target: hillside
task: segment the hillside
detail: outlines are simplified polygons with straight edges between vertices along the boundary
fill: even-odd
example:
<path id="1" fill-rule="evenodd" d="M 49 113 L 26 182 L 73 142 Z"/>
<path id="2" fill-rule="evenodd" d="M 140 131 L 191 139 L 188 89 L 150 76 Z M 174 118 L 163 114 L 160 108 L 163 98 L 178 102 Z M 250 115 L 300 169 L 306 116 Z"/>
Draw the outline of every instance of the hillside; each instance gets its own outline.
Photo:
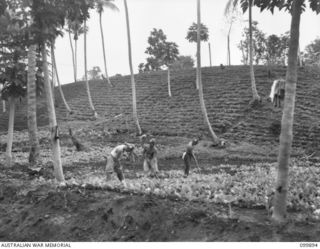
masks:
<path id="1" fill-rule="evenodd" d="M 277 143 L 281 116 L 281 110 L 273 107 L 266 99 L 269 95 L 271 84 L 268 78 L 267 68 L 262 66 L 255 67 L 255 73 L 258 92 L 264 98 L 260 106 L 250 107 L 251 92 L 249 70 L 247 66 L 233 66 L 222 70 L 218 67 L 202 69 L 205 100 L 209 117 L 214 129 L 219 136 L 234 142 L 244 141 L 249 143 L 269 146 Z M 195 70 L 172 72 L 172 99 L 167 96 L 167 76 L 166 71 L 135 75 L 137 94 L 137 105 L 141 128 L 155 135 L 192 137 L 196 135 L 207 134 L 207 129 L 203 121 L 199 103 L 198 92 L 194 89 L 195 75 Z M 319 76 L 305 69 L 299 69 L 295 115 L 294 134 L 294 146 L 303 149 L 310 147 L 316 148 L 320 142 L 320 83 Z M 133 131 L 135 127 L 132 121 L 131 92 L 130 76 L 120 76 L 111 78 L 115 87 L 111 88 L 101 81 L 94 81 L 90 83 L 93 101 L 99 115 L 105 120 L 101 123 L 106 129 L 124 131 L 128 128 Z M 63 85 L 63 89 L 67 100 L 74 113 L 68 120 L 87 120 L 92 118 L 87 98 L 84 82 Z M 15 130 L 25 129 L 27 124 L 26 107 L 26 101 L 22 100 L 17 107 Z M 46 107 L 43 97 L 38 104 L 38 126 L 43 126 L 47 124 Z M 60 122 L 67 120 L 66 113 L 57 88 L 55 92 L 57 109 L 57 115 Z M 7 128 L 8 113 L 0 113 L 0 131 L 4 132 Z M 285 77 L 285 68 L 272 68 L 273 77 Z M 121 113 L 124 115 L 115 117 Z"/>

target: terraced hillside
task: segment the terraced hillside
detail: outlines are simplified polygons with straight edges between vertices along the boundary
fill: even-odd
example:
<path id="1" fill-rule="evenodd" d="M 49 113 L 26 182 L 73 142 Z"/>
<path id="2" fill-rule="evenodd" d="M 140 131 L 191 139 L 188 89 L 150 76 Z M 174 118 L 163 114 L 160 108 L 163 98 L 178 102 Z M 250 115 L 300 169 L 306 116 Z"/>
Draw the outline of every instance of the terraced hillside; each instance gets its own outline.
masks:
<path id="1" fill-rule="evenodd" d="M 214 129 L 219 136 L 233 141 L 246 141 L 254 144 L 269 145 L 277 143 L 278 139 L 281 115 L 281 110 L 273 107 L 266 99 L 270 91 L 271 84 L 268 78 L 268 72 L 266 67 L 259 66 L 255 68 L 256 83 L 259 94 L 264 98 L 259 106 L 249 106 L 251 95 L 249 69 L 245 66 L 233 66 L 222 70 L 218 67 L 202 69 L 205 100 L 207 106 L 209 117 Z M 142 129 L 155 135 L 176 136 L 191 136 L 208 133 L 204 124 L 199 103 L 198 92 L 194 89 L 195 75 L 195 70 L 172 72 L 172 98 L 167 97 L 167 76 L 166 71 L 136 75 L 137 99 L 138 113 Z M 294 146 L 303 148 L 319 146 L 320 140 L 320 76 L 305 69 L 299 69 L 294 132 Z M 119 76 L 111 79 L 115 87 L 109 88 L 103 81 L 94 81 L 90 83 L 94 104 L 99 114 L 103 119 L 102 124 L 109 129 L 117 129 L 121 131 L 136 129 L 132 121 L 131 92 L 130 76 Z M 84 82 L 63 85 L 66 98 L 74 113 L 68 120 L 85 120 L 92 119 L 92 114 L 89 108 Z M 15 129 L 20 130 L 26 128 L 27 121 L 26 112 L 26 103 L 24 99 L 17 109 Z M 44 98 L 38 104 L 38 122 L 39 126 L 47 125 L 48 121 Z M 58 118 L 61 122 L 67 120 L 66 111 L 56 88 L 56 101 Z M 6 131 L 8 114 L 0 113 L 0 131 Z M 285 76 L 285 68 L 272 68 L 273 78 Z"/>

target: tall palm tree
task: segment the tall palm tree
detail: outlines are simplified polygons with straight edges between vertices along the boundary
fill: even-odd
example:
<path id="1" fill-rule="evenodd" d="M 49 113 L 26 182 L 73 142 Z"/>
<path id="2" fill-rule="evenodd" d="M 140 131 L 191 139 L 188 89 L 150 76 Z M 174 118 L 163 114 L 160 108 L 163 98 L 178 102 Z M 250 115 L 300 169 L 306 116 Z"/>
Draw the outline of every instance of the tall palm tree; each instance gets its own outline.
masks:
<path id="1" fill-rule="evenodd" d="M 186 38 L 189 42 L 193 42 L 197 43 L 197 34 L 198 26 L 200 26 L 200 41 L 204 41 L 204 42 L 208 41 L 209 37 L 209 31 L 207 27 L 203 24 L 198 24 L 194 23 L 189 27 Z M 199 88 L 198 77 L 199 71 L 197 67 L 196 70 L 196 87 L 197 91 Z"/>
<path id="2" fill-rule="evenodd" d="M 302 4 L 304 0 L 293 1 L 291 15 L 292 15 L 290 35 L 290 41 L 288 59 L 288 66 L 286 74 L 286 79 L 284 107 L 282 118 L 279 153 L 278 158 L 278 172 L 276 184 L 276 190 L 274 202 L 274 209 L 272 219 L 278 222 L 283 222 L 286 217 L 286 208 L 288 185 L 289 160 L 291 152 L 293 133 L 293 124 L 295 101 L 297 78 L 297 56 L 299 44 L 299 34 L 300 20 L 302 9 Z"/>
<path id="3" fill-rule="evenodd" d="M 261 98 L 260 97 L 257 92 L 255 78 L 253 64 L 253 49 L 252 30 L 252 9 L 253 1 L 255 0 L 242 0 L 248 5 L 249 13 L 249 58 L 250 70 L 251 86 L 253 98 L 253 101 L 260 101 Z M 231 12 L 235 10 L 235 8 L 238 4 L 241 1 L 239 0 L 228 0 L 225 10 L 225 13 Z"/>
<path id="4" fill-rule="evenodd" d="M 56 77 L 58 85 L 58 88 L 63 102 L 69 114 L 73 113 L 72 112 L 72 111 L 68 104 L 66 100 L 61 86 L 58 72 L 57 67 L 57 66 L 55 58 L 55 52 L 54 54 L 55 46 L 54 48 L 55 41 L 52 41 L 51 50 L 52 61 L 54 74 Z"/>
<path id="5" fill-rule="evenodd" d="M 46 94 L 47 106 L 49 117 L 49 123 L 51 134 L 51 141 L 52 145 L 53 159 L 54 171 L 56 179 L 61 182 L 64 181 L 64 177 L 62 167 L 61 156 L 60 141 L 58 131 L 58 127 L 56 117 L 52 93 L 52 88 L 49 81 L 49 77 L 46 47 L 44 42 L 41 47 L 41 51 L 43 64 L 44 80 L 44 85 Z"/>
<path id="6" fill-rule="evenodd" d="M 98 115 L 93 104 L 91 95 L 89 83 L 87 73 L 87 34 L 86 30 L 84 33 L 84 55 L 85 79 L 87 93 L 90 107 L 93 112 L 94 117 L 97 118 L 98 116 Z M 86 29 L 86 20 L 84 20 L 84 29 L 85 31 Z"/>
<path id="7" fill-rule="evenodd" d="M 201 108 L 204 118 L 204 120 L 208 128 L 214 142 L 218 144 L 219 140 L 212 128 L 209 120 L 204 100 L 203 91 L 202 81 L 201 76 L 201 39 L 200 35 L 201 29 L 200 22 L 201 24 L 201 15 L 200 0 L 197 0 L 197 49 L 197 63 L 198 75 L 197 73 L 199 88 L 199 96 Z"/>
<path id="8" fill-rule="evenodd" d="M 77 49 L 78 39 L 80 35 L 84 33 L 84 29 L 81 25 L 81 21 L 79 19 L 79 14 L 77 14 L 78 19 L 72 20 L 67 19 L 68 24 L 66 25 L 68 26 L 67 29 L 71 49 L 73 66 L 74 74 L 74 81 L 76 84 L 77 80 Z M 73 46 L 72 39 L 72 35 L 73 33 L 74 47 Z"/>
<path id="9" fill-rule="evenodd" d="M 7 142 L 6 155 L 6 162 L 8 167 L 10 167 L 12 164 L 12 149 L 13 135 L 14 125 L 15 107 L 15 97 L 11 96 L 8 98 L 9 108 L 9 115 L 8 134 Z"/>
<path id="10" fill-rule="evenodd" d="M 142 134 L 142 131 L 139 122 L 137 113 L 136 94 L 136 90 L 134 76 L 133 72 L 132 59 L 131 43 L 130 32 L 129 18 L 127 2 L 128 1 L 124 0 L 125 11 L 126 17 L 127 32 L 128 46 L 128 50 L 129 64 L 131 76 L 132 94 L 132 98 L 133 114 L 133 118 L 138 130 L 138 135 Z"/>
<path id="11" fill-rule="evenodd" d="M 40 148 L 39 147 L 39 142 L 37 134 L 38 130 L 37 128 L 36 105 L 36 49 L 37 45 L 30 45 L 28 51 L 28 71 L 27 86 L 28 120 L 28 130 L 30 146 L 29 159 L 29 163 L 34 163 L 38 160 Z"/>
<path id="12" fill-rule="evenodd" d="M 74 74 L 74 81 L 76 84 L 77 80 L 77 74 L 76 70 L 75 57 L 75 52 L 73 46 L 71 34 L 71 30 L 70 29 L 66 32 L 68 32 L 69 40 L 71 49 L 72 57 L 73 68 Z"/>
<path id="13" fill-rule="evenodd" d="M 108 8 L 115 11 L 119 11 L 119 10 L 115 4 L 111 2 L 114 0 L 96 0 L 96 8 L 99 15 L 100 32 L 101 36 L 103 52 L 104 64 L 105 73 L 107 81 L 110 86 L 112 86 L 112 85 L 109 78 L 107 70 L 106 59 L 105 46 L 103 29 L 102 20 L 102 14 L 104 10 L 104 7 Z"/>

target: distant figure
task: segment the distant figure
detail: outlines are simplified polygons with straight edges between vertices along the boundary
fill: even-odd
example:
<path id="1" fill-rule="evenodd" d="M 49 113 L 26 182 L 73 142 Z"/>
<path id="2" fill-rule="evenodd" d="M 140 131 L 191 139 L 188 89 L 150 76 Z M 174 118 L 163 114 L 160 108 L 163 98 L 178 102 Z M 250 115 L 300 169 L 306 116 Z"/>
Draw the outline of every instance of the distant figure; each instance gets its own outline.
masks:
<path id="1" fill-rule="evenodd" d="M 112 150 L 110 154 L 107 158 L 107 162 L 106 169 L 107 179 L 109 180 L 112 173 L 114 172 L 118 175 L 117 176 L 120 181 L 124 186 L 126 185 L 122 168 L 122 165 L 120 164 L 120 160 L 125 152 L 129 153 L 129 157 L 133 158 L 134 160 L 133 156 L 137 157 L 135 153 L 134 152 L 135 146 L 132 144 L 126 143 L 117 146 Z"/>
<path id="2" fill-rule="evenodd" d="M 225 66 L 222 64 L 220 64 L 220 68 L 221 70 L 225 69 Z"/>
<path id="3" fill-rule="evenodd" d="M 150 176 L 156 176 L 159 171 L 158 169 L 157 154 L 157 150 L 155 146 L 155 139 L 151 138 L 153 139 L 150 139 L 149 143 L 144 145 L 143 148 L 143 156 L 144 158 L 143 167 L 146 177 L 149 173 Z"/>
<path id="4" fill-rule="evenodd" d="M 274 105 L 276 107 L 281 107 L 281 101 L 285 100 L 284 99 L 285 93 L 285 79 L 278 79 L 274 81 L 272 85 L 271 90 L 269 97 L 271 101 Z"/>
<path id="5" fill-rule="evenodd" d="M 185 173 L 184 177 L 187 177 L 189 175 L 190 167 L 191 160 L 194 159 L 195 162 L 198 169 L 200 170 L 197 159 L 196 158 L 193 152 L 194 147 L 198 144 L 199 140 L 200 139 L 194 139 L 188 143 L 186 150 L 187 151 L 183 153 L 182 158 L 184 161 L 185 166 L 184 175 Z"/>

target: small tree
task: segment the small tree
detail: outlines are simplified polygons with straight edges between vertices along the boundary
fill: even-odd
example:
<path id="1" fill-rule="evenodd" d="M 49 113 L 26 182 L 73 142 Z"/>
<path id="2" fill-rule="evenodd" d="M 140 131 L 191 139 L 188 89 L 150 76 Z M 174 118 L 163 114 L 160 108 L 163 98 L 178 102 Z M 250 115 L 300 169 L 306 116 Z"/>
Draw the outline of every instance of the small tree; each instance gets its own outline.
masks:
<path id="1" fill-rule="evenodd" d="M 186 38 L 189 42 L 193 42 L 197 43 L 197 39 L 198 25 L 197 23 L 194 23 L 189 27 Z M 208 41 L 209 37 L 209 33 L 208 29 L 204 24 L 200 23 L 199 25 L 200 35 L 200 41 L 204 41 L 204 42 Z M 196 89 L 199 89 L 199 85 L 198 78 L 199 70 L 197 66 L 196 73 Z"/>
<path id="2" fill-rule="evenodd" d="M 171 65 L 171 69 L 174 70 L 183 70 L 190 69 L 194 68 L 194 59 L 190 56 L 178 56 L 177 60 Z"/>
<path id="3" fill-rule="evenodd" d="M 139 66 L 139 72 L 146 71 L 156 71 L 161 70 L 164 65 L 168 71 L 168 93 L 170 98 L 172 96 L 171 92 L 170 75 L 170 67 L 177 59 L 179 54 L 178 45 L 173 42 L 168 42 L 166 36 L 162 30 L 153 29 L 148 39 L 149 46 L 145 51 L 149 56 L 146 64 L 141 63 Z"/>
<path id="4" fill-rule="evenodd" d="M 102 78 L 101 75 L 101 70 L 99 66 L 95 66 L 90 70 L 88 70 L 88 79 L 91 80 L 98 80 Z"/>
<path id="5" fill-rule="evenodd" d="M 253 54 L 253 60 L 257 66 L 261 61 L 262 61 L 265 55 L 266 51 L 266 42 L 265 33 L 258 29 L 257 24 L 258 26 L 258 22 L 254 21 L 253 23 L 252 21 L 252 34 Z M 249 36 L 250 38 L 249 29 L 245 27 L 242 36 L 243 38 L 240 42 L 238 46 L 242 52 L 243 56 L 244 54 L 245 56 L 242 60 L 242 62 L 246 65 L 248 64 L 250 48 L 249 50 L 249 40 L 250 42 Z"/>
<path id="6" fill-rule="evenodd" d="M 225 19 L 226 30 L 227 42 L 227 65 L 231 66 L 231 56 L 230 45 L 230 41 L 232 30 L 232 28 L 235 22 L 240 19 L 240 12 L 237 7 L 237 6 L 232 4 L 233 3 L 229 1 L 227 7 L 226 5 L 224 13 Z M 233 6 L 229 6 L 231 3 L 232 5 Z"/>
<path id="7" fill-rule="evenodd" d="M 24 33 L 22 32 L 25 21 L 22 16 L 17 14 L 14 9 L 9 7 L 4 11 L 0 11 L 1 15 L 0 34 L 1 45 L 2 47 L 0 59 L 0 81 L 2 85 L 1 98 L 8 101 L 9 107 L 9 115 L 8 134 L 6 154 L 7 167 L 12 165 L 12 146 L 13 138 L 14 122 L 16 99 L 25 95 L 26 91 L 27 79 L 26 62 L 27 54 L 25 50 L 26 46 Z M 0 7 L 3 6 L 1 3 Z"/>
<path id="8" fill-rule="evenodd" d="M 171 87 L 170 70 L 170 66 L 177 60 L 179 52 L 178 50 L 178 46 L 175 43 L 171 42 L 166 42 L 165 45 L 164 52 L 164 56 L 163 60 L 164 64 L 167 68 L 168 76 L 168 93 L 170 98 L 172 96 L 171 91 Z"/>
<path id="9" fill-rule="evenodd" d="M 320 69 L 320 38 L 318 38 L 316 39 L 308 45 L 307 45 L 305 49 L 304 56 L 305 63 L 311 65 L 315 65 L 319 67 Z"/>
<path id="10" fill-rule="evenodd" d="M 257 92 L 255 78 L 254 74 L 253 59 L 253 44 L 252 19 L 252 5 L 258 3 L 254 0 L 228 0 L 226 7 L 227 8 L 235 8 L 241 1 L 241 7 L 244 13 L 248 10 L 249 14 L 249 23 L 248 27 L 249 33 L 249 37 L 248 41 L 249 47 L 248 45 L 249 53 L 250 75 L 251 80 L 252 98 L 252 102 L 260 101 L 261 99 Z M 259 2 L 260 2 L 265 0 L 259 0 Z"/>

